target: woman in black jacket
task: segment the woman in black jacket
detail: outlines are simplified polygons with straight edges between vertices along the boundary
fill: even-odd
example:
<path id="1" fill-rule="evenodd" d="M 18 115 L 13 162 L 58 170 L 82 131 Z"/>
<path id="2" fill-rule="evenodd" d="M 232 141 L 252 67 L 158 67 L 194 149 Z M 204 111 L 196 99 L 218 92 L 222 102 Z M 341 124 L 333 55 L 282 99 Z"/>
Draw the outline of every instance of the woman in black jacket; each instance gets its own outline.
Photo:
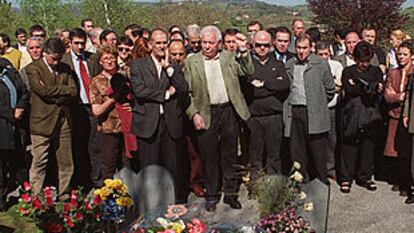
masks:
<path id="1" fill-rule="evenodd" d="M 382 121 L 379 106 L 379 98 L 384 89 L 383 84 L 382 72 L 379 67 L 370 65 L 370 61 L 374 53 L 371 45 L 364 41 L 357 44 L 353 53 L 356 64 L 344 69 L 342 75 L 343 91 L 341 115 L 342 130 L 341 134 L 342 140 L 338 178 L 340 185 L 340 191 L 349 194 L 352 182 L 355 178 L 356 184 L 373 191 L 377 189 L 376 184 L 371 179 L 373 172 L 374 158 L 374 154 L 376 143 L 375 139 L 377 134 L 377 129 L 379 129 Z"/>

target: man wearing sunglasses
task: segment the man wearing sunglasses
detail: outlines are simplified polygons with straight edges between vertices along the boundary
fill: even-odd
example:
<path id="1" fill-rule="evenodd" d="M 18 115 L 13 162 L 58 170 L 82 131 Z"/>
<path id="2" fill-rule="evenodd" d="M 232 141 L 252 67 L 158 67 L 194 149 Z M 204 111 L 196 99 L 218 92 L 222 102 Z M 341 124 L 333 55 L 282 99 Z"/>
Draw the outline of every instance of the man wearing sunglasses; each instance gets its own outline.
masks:
<path id="1" fill-rule="evenodd" d="M 121 71 L 125 71 L 125 72 L 127 75 L 129 71 L 129 64 L 132 59 L 132 56 L 133 42 L 131 39 L 126 36 L 122 36 L 119 40 L 118 49 L 118 65 Z"/>
<path id="2" fill-rule="evenodd" d="M 283 115 L 282 117 L 283 103 L 289 94 L 289 81 L 283 63 L 277 60 L 275 56 L 270 52 L 271 42 L 271 35 L 265 31 L 260 31 L 255 34 L 253 41 L 253 53 L 254 73 L 246 78 L 250 85 L 245 96 L 250 112 L 252 116 L 247 123 L 249 127 L 250 131 L 249 153 L 251 166 L 250 170 L 253 181 L 257 180 L 260 171 L 264 171 L 269 175 L 281 174 L 281 164 L 280 151 L 283 135 Z M 250 192 L 250 197 L 254 194 Z"/>
<path id="3" fill-rule="evenodd" d="M 75 28 L 70 33 L 70 37 L 71 50 L 63 56 L 62 61 L 70 66 L 72 71 L 72 75 L 78 88 L 78 92 L 77 99 L 71 107 L 73 118 L 73 144 L 75 171 L 73 181 L 74 185 L 79 185 L 84 186 L 87 192 L 91 185 L 100 186 L 99 171 L 99 164 L 98 160 L 99 150 L 97 147 L 97 134 L 96 129 L 97 119 L 93 116 L 89 99 L 89 88 L 91 80 L 94 76 L 100 72 L 101 68 L 98 62 L 96 55 L 86 51 L 85 52 L 87 36 L 86 32 L 79 28 Z M 85 177 L 91 177 L 93 183 L 88 179 Z"/>

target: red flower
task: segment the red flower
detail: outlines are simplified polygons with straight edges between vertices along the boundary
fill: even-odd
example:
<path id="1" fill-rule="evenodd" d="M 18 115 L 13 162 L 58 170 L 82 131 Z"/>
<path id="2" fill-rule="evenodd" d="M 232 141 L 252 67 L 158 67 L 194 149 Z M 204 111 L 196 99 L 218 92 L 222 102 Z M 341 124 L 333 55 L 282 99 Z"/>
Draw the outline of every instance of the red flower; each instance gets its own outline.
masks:
<path id="1" fill-rule="evenodd" d="M 93 204 L 97 206 L 100 205 L 101 201 L 101 199 L 99 195 L 95 196 L 95 197 L 93 201 Z"/>
<path id="2" fill-rule="evenodd" d="M 92 208 L 90 203 L 86 203 L 85 206 L 86 211 L 90 211 Z"/>
<path id="3" fill-rule="evenodd" d="M 25 191 L 29 191 L 32 190 L 32 186 L 28 183 L 30 182 L 25 181 L 23 184 L 23 187 Z"/>
<path id="4" fill-rule="evenodd" d="M 25 202 L 28 203 L 32 201 L 30 200 L 32 200 L 30 195 L 24 193 L 24 194 L 21 195 L 21 199 Z"/>
<path id="5" fill-rule="evenodd" d="M 100 219 L 100 213 L 96 213 L 95 215 L 95 219 Z"/>
<path id="6" fill-rule="evenodd" d="M 29 214 L 29 210 L 26 209 L 22 207 L 20 207 L 19 210 L 23 215 L 27 216 Z"/>
<path id="7" fill-rule="evenodd" d="M 207 229 L 207 228 L 206 224 L 205 224 L 198 219 L 197 218 L 193 218 L 191 221 L 191 223 L 187 223 L 188 231 L 190 233 L 205 233 Z"/>
<path id="8" fill-rule="evenodd" d="M 65 203 L 64 206 L 64 212 L 70 212 L 70 204 L 69 203 Z"/>
<path id="9" fill-rule="evenodd" d="M 64 218 L 66 222 L 68 227 L 70 228 L 74 227 L 74 224 L 70 217 L 66 215 Z"/>
<path id="10" fill-rule="evenodd" d="M 76 219 L 80 221 L 83 219 L 83 216 L 81 212 L 77 212 L 76 215 Z"/>
<path id="11" fill-rule="evenodd" d="M 32 207 L 33 205 L 33 208 L 37 209 L 41 209 L 42 207 L 42 205 L 39 199 L 40 198 L 35 197 L 33 200 Z"/>
<path id="12" fill-rule="evenodd" d="M 76 208 L 78 205 L 77 201 L 75 200 L 77 199 L 71 199 L 71 201 L 70 202 L 72 207 Z"/>
<path id="13" fill-rule="evenodd" d="M 45 223 L 43 227 L 45 231 L 46 232 L 55 233 L 59 233 L 63 231 L 63 228 L 61 224 L 56 223 L 52 221 L 49 221 Z"/>
<path id="14" fill-rule="evenodd" d="M 46 201 L 48 206 L 50 207 L 54 205 L 53 198 L 50 196 L 46 196 Z"/>

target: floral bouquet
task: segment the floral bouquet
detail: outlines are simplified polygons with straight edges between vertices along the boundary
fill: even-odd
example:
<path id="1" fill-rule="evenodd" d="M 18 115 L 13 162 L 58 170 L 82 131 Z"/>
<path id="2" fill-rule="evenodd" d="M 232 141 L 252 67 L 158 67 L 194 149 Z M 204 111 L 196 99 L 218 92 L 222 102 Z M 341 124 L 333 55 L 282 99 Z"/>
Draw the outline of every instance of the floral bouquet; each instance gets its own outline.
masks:
<path id="1" fill-rule="evenodd" d="M 32 220 L 38 227 L 46 232 L 62 232 L 69 230 L 72 232 L 79 232 L 92 231 L 98 227 L 98 223 L 100 220 L 99 207 L 99 203 L 92 202 L 83 195 L 80 189 L 72 191 L 70 197 L 63 201 L 57 201 L 56 187 L 45 187 L 39 196 L 34 196 L 32 188 L 28 182 L 24 182 L 23 187 L 20 188 L 20 196 L 18 204 L 18 211 L 19 215 L 24 216 Z"/>
<path id="2" fill-rule="evenodd" d="M 138 227 L 131 232 L 133 233 L 203 233 L 207 232 L 207 225 L 199 219 L 194 217 L 187 221 L 182 217 L 187 214 L 188 210 L 184 205 L 170 205 L 167 210 L 163 217 L 157 217 L 154 224 L 153 222 L 150 226 L 142 227 Z"/>
<path id="3" fill-rule="evenodd" d="M 103 187 L 94 191 L 94 202 L 101 204 L 101 208 L 102 218 L 107 224 L 108 232 L 117 232 L 117 226 L 125 221 L 126 210 L 133 205 L 133 201 L 130 197 L 126 185 L 119 179 L 105 179 Z"/>
<path id="4" fill-rule="evenodd" d="M 294 162 L 291 172 L 289 177 L 270 175 L 260 177 L 254 185 L 255 191 L 258 195 L 260 213 L 262 217 L 259 222 L 258 227 L 267 232 L 306 232 L 304 233 L 314 232 L 309 223 L 299 216 L 296 211 L 298 207 L 302 207 L 306 211 L 313 211 L 313 203 L 305 203 L 304 201 L 307 196 L 305 192 L 301 191 L 301 185 L 303 181 L 303 175 L 299 172 L 300 166 L 299 162 Z"/>

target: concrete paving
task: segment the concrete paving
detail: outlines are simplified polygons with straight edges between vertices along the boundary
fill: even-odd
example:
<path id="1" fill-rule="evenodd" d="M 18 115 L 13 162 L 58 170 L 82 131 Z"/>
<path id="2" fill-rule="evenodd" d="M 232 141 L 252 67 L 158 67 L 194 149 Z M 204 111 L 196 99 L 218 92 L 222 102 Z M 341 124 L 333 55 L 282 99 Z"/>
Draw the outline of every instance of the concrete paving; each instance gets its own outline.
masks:
<path id="1" fill-rule="evenodd" d="M 391 191 L 391 186 L 383 182 L 377 182 L 378 188 L 375 192 L 369 191 L 359 186 L 353 185 L 349 194 L 344 194 L 339 191 L 339 187 L 334 182 L 331 186 L 331 195 L 328 225 L 328 233 L 414 233 L 414 204 L 408 205 L 404 203 L 405 198 L 398 195 L 398 192 Z M 258 221 L 259 215 L 257 201 L 247 200 L 247 194 L 246 189 L 242 186 L 241 194 L 239 199 L 243 204 L 242 210 L 233 210 L 228 205 L 221 203 L 217 206 L 217 210 L 215 214 L 210 216 L 203 216 L 215 222 L 230 222 L 236 220 L 240 223 L 251 224 Z M 204 199 L 195 197 L 192 193 L 190 197 L 190 203 L 203 203 Z"/>

